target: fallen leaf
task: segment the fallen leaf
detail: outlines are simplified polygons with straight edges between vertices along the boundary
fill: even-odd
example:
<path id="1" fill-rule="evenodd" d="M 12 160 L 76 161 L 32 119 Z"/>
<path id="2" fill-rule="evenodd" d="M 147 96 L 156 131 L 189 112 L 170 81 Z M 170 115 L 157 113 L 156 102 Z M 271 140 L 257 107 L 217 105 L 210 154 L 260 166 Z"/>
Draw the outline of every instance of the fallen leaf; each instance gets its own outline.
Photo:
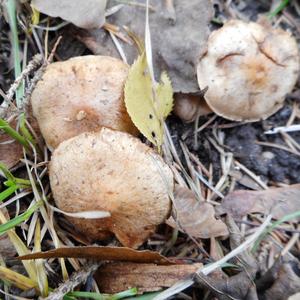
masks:
<path id="1" fill-rule="evenodd" d="M 213 14 L 212 3 L 208 0 L 188 0 L 172 1 L 150 0 L 149 20 L 151 35 L 151 41 L 153 52 L 154 71 L 157 79 L 163 70 L 167 71 L 171 79 L 173 88 L 175 92 L 183 92 L 190 93 L 198 91 L 199 89 L 196 79 L 195 67 L 198 59 L 206 49 L 206 44 L 209 32 L 208 24 Z M 123 26 L 127 26 L 137 36 L 142 40 L 144 39 L 145 23 L 145 1 L 136 1 L 138 5 L 124 2 L 123 7 L 117 12 L 106 18 L 108 23 L 116 25 L 122 30 Z M 85 43 L 94 54 L 109 55 L 119 57 L 119 53 L 110 37 L 109 33 L 103 29 L 86 32 L 79 35 L 76 31 L 76 36 Z M 138 55 L 138 49 L 133 45 L 120 41 L 128 62 L 131 65 Z M 121 3 L 118 0 L 110 1 L 109 2 L 109 8 Z M 169 3 L 174 2 L 174 7 Z M 121 34 L 127 34 L 124 30 Z"/>
<path id="2" fill-rule="evenodd" d="M 100 291 L 106 293 L 115 293 L 123 291 L 129 288 L 135 287 L 138 289 L 138 293 L 161 290 L 163 288 L 170 287 L 178 281 L 187 277 L 196 272 L 203 265 L 199 263 L 188 265 L 189 264 L 180 265 L 160 266 L 153 264 L 120 263 L 109 263 L 99 268 L 95 275 L 95 280 L 97 281 Z"/>
<path id="3" fill-rule="evenodd" d="M 300 184 L 296 184 L 281 188 L 272 188 L 262 191 L 255 191 L 239 190 L 229 193 L 223 200 L 220 207 L 216 208 L 218 214 L 230 213 L 234 218 L 241 218 L 251 213 L 262 213 L 266 214 L 271 213 L 274 219 L 280 219 L 283 217 L 300 209 Z"/>
<path id="4" fill-rule="evenodd" d="M 156 252 L 145 250 L 140 251 L 125 247 L 116 247 L 94 246 L 88 246 L 84 247 L 67 247 L 55 249 L 44 252 L 39 252 L 31 254 L 25 255 L 19 257 L 20 260 L 27 260 L 43 258 L 83 258 L 99 260 L 122 261 L 127 261 L 141 263 L 154 263 L 163 265 L 173 264 L 170 260 Z"/>
<path id="5" fill-rule="evenodd" d="M 235 179 L 238 183 L 252 190 L 262 190 L 262 187 L 252 178 L 246 174 L 239 170 L 238 170 L 233 169 L 229 171 L 229 175 Z"/>
<path id="6" fill-rule="evenodd" d="M 161 117 L 161 118 L 165 119 L 171 112 L 173 108 L 173 92 L 172 85 L 167 73 L 163 72 L 161 75 L 160 81 L 161 81 L 156 90 L 156 94 L 158 103 L 157 102 L 158 107 L 157 110 Z"/>
<path id="7" fill-rule="evenodd" d="M 0 236 L 0 254 L 1 254 L 3 258 L 8 258 L 13 257 L 16 253 L 15 247 L 14 247 L 9 238 L 7 234 L 4 234 Z"/>
<path id="8" fill-rule="evenodd" d="M 171 83 L 166 73 L 162 73 L 161 82 L 156 86 L 152 86 L 152 81 L 149 73 L 145 54 L 142 54 L 130 68 L 124 91 L 125 95 L 125 103 L 127 111 L 131 118 L 134 124 L 147 139 L 157 146 L 160 147 L 163 141 L 163 121 L 171 111 L 173 106 L 173 95 Z"/>
<path id="9" fill-rule="evenodd" d="M 173 205 L 174 205 L 177 222 L 179 225 L 179 230 L 184 232 L 194 237 L 207 238 L 222 236 L 228 236 L 228 231 L 226 225 L 222 221 L 215 218 L 215 213 L 214 208 L 211 204 L 202 201 L 198 201 L 192 191 L 186 188 L 177 185 L 175 188 Z M 177 227 L 175 221 L 171 219 L 167 220 L 167 224 L 173 227 Z"/>
<path id="10" fill-rule="evenodd" d="M 52 17 L 59 17 L 74 24 L 79 27 L 87 29 L 96 28 L 100 28 L 104 24 L 105 20 L 105 11 L 107 0 L 79 0 L 75 1 L 71 0 L 33 0 L 32 3 L 35 9 L 43 13 Z"/>
<path id="11" fill-rule="evenodd" d="M 234 299 L 257 300 L 257 295 L 255 287 L 253 283 L 257 273 L 259 265 L 257 264 L 255 259 L 249 250 L 250 249 L 245 249 L 242 253 L 238 254 L 232 262 L 240 266 L 241 270 L 240 272 L 231 276 L 227 274 L 220 268 L 211 273 L 207 276 L 200 272 L 195 275 L 194 279 L 200 287 L 205 287 L 218 299 L 223 300 Z M 230 216 L 227 216 L 226 222 L 230 233 L 230 248 L 235 249 L 241 245 L 243 241 L 243 236 L 234 221 Z"/>
<path id="12" fill-rule="evenodd" d="M 256 284 L 258 292 L 262 299 L 269 300 L 276 300 L 287 299 L 294 294 L 300 291 L 300 265 L 299 260 L 291 258 L 292 257 L 287 258 L 279 257 L 271 268 L 257 280 Z"/>
<path id="13" fill-rule="evenodd" d="M 13 257 L 17 253 L 15 248 L 8 235 L 6 234 L 2 234 L 4 235 L 0 235 L 0 253 L 1 255 L 4 259 Z M 9 215 L 7 210 L 6 208 L 2 208 L 1 210 L 6 218 L 9 219 Z"/>
<path id="14" fill-rule="evenodd" d="M 23 156 L 23 149 L 21 144 L 14 140 L 14 139 L 4 132 L 0 132 L 0 161 L 6 165 L 7 169 L 10 169 L 16 165 Z M 16 126 L 16 120 L 15 120 L 10 123 L 10 127 L 15 128 Z"/>

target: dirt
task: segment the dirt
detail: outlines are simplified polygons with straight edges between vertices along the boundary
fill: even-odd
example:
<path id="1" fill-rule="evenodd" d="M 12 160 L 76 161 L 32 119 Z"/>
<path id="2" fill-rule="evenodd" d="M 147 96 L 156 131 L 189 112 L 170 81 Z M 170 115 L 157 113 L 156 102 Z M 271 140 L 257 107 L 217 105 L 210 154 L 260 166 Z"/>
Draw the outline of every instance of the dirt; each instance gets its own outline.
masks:
<path id="1" fill-rule="evenodd" d="M 172 114 L 166 121 L 182 163 L 185 159 L 180 145 L 182 141 L 191 152 L 195 154 L 208 170 L 211 163 L 213 167 L 213 183 L 214 187 L 223 174 L 220 159 L 220 154 L 212 144 L 209 139 L 214 137 L 214 129 L 218 127 L 218 132 L 224 134 L 224 143 L 222 147 L 224 151 L 232 153 L 234 158 L 259 177 L 268 187 L 283 184 L 294 184 L 300 182 L 300 156 L 274 147 L 275 144 L 283 147 L 288 148 L 281 134 L 267 135 L 264 132 L 273 128 L 286 125 L 293 111 L 293 103 L 300 103 L 300 80 L 294 92 L 288 97 L 283 108 L 266 120 L 252 123 L 246 123 L 232 122 L 219 117 L 197 135 L 198 141 L 196 145 L 194 133 L 195 123 L 186 124 Z M 53 47 L 54 43 L 59 35 L 63 34 L 63 39 L 58 48 L 55 55 L 55 60 L 65 60 L 71 57 L 89 54 L 93 53 L 71 33 L 74 29 L 74 25 L 69 25 L 58 31 L 49 33 L 49 50 Z M 247 0 L 242 1 L 231 0 L 236 7 L 232 12 L 224 11 L 224 1 L 213 0 L 216 12 L 215 17 L 222 21 L 231 14 L 236 14 L 237 19 L 242 16 L 250 20 L 257 20 L 259 13 L 265 13 L 270 10 L 270 0 L 255 1 Z M 13 81 L 12 61 L 9 36 L 8 38 L 9 26 L 0 18 L 0 88 L 6 92 Z M 176 255 L 183 250 L 177 245 L 182 243 L 182 248 L 190 246 L 192 242 L 187 239 L 186 235 L 180 234 L 177 243 L 169 253 Z M 161 236 L 162 240 L 170 238 L 172 233 L 168 227 L 162 226 L 157 234 Z M 300 145 L 300 132 L 288 133 Z M 199 127 L 207 122 L 213 115 L 199 118 Z M 53 286 L 59 286 L 59 276 L 53 276 Z M 297 34 L 293 27 L 292 31 L 300 42 L 300 30 Z M 269 143 L 274 146 L 266 146 L 258 144 L 257 142 Z M 147 247 L 156 250 L 156 246 L 149 243 Z M 210 28 L 217 28 L 221 25 L 216 22 Z M 198 290 L 194 289 L 190 292 L 197 296 Z M 286 10 L 296 16 L 292 8 Z M 43 248 L 48 249 L 52 245 L 45 244 Z M 204 245 L 208 250 L 208 242 L 203 241 Z M 199 255 L 189 259 L 199 260 Z M 299 252 L 293 251 L 294 255 L 299 257 Z M 57 264 L 55 272 L 59 273 L 59 268 Z M 237 184 L 236 188 L 246 188 Z M 223 246 L 230 248 L 224 241 Z M 62 228 L 66 228 L 61 221 Z M 193 249 L 198 250 L 196 244 Z M 202 298 L 202 294 L 197 297 Z"/>
<path id="2" fill-rule="evenodd" d="M 265 182 L 270 184 L 271 182 L 291 184 L 299 182 L 300 174 L 300 157 L 294 154 L 277 148 L 258 145 L 255 141 L 267 142 L 276 144 L 286 146 L 280 134 L 268 135 L 264 134 L 265 131 L 278 126 L 284 126 L 289 118 L 292 111 L 291 103 L 287 102 L 285 106 L 273 116 L 264 121 L 257 122 L 240 125 L 242 123 L 234 123 L 232 128 L 225 128 L 222 130 L 225 135 L 224 145 L 226 150 L 233 153 L 236 159 L 254 173 L 259 176 Z M 209 142 L 207 137 L 212 135 L 212 127 L 232 123 L 219 118 L 208 128 L 202 131 L 198 136 L 198 147 L 195 147 L 194 136 L 194 123 L 190 124 L 185 124 L 176 117 L 170 117 L 168 123 L 169 127 L 178 151 L 182 154 L 179 143 L 180 140 L 185 142 L 191 152 L 197 155 L 202 163 L 208 168 L 211 162 L 214 168 L 214 179 L 221 177 L 220 160 L 220 155 Z M 300 144 L 300 132 L 288 133 Z M 199 122 L 199 126 L 205 123 L 210 117 L 202 117 Z M 188 131 L 188 137 L 184 139 L 187 134 Z"/>

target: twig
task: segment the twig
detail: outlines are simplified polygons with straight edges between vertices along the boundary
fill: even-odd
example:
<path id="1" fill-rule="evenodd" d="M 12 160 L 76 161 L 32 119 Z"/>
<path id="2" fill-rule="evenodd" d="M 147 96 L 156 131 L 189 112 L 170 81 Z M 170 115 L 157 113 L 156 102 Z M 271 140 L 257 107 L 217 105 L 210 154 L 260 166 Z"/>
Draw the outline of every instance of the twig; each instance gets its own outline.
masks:
<path id="1" fill-rule="evenodd" d="M 10 105 L 12 102 L 14 95 L 16 92 L 19 86 L 22 82 L 26 76 L 27 76 L 34 70 L 39 66 L 42 64 L 42 60 L 43 60 L 42 56 L 39 54 L 38 54 L 33 57 L 33 58 L 22 72 L 16 79 L 13 84 L 12 84 L 5 97 L 3 97 L 4 99 L 2 106 L 5 105 Z"/>
<path id="2" fill-rule="evenodd" d="M 62 36 L 59 36 L 53 47 L 53 48 L 47 60 L 40 68 L 35 74 L 31 81 L 29 86 L 27 89 L 22 102 L 24 107 L 25 107 L 28 105 L 32 92 L 35 87 L 37 83 L 41 78 L 45 71 L 47 65 L 52 62 L 54 55 L 55 52 L 58 46 L 60 41 L 62 38 Z"/>
<path id="3" fill-rule="evenodd" d="M 298 232 L 299 233 L 294 233 L 293 235 L 282 251 L 281 254 L 281 256 L 283 256 L 289 252 L 292 247 L 296 244 L 299 239 L 300 233 Z"/>
<path id="4" fill-rule="evenodd" d="M 32 71 L 41 65 L 43 61 L 43 59 L 42 55 L 38 54 L 36 54 L 19 76 L 16 79 L 12 85 L 7 93 L 7 99 L 10 101 L 12 101 L 14 94 L 24 78 L 29 75 Z"/>
<path id="5" fill-rule="evenodd" d="M 271 147 L 275 148 L 291 153 L 295 155 L 300 156 L 300 154 L 298 152 L 294 151 L 289 148 L 285 147 L 285 146 L 274 143 L 266 142 L 257 141 L 255 142 L 258 146 L 259 145 L 267 147 Z"/>
<path id="6" fill-rule="evenodd" d="M 238 160 L 234 160 L 234 162 L 238 168 L 242 170 L 243 171 L 259 185 L 264 189 L 268 189 L 268 186 L 256 175 L 242 164 L 237 161 Z"/>
<path id="7" fill-rule="evenodd" d="M 264 132 L 264 134 L 268 135 L 275 134 L 281 132 L 291 132 L 300 131 L 300 124 L 296 124 L 294 125 L 278 127 L 272 129 Z"/>
<path id="8" fill-rule="evenodd" d="M 90 275 L 90 274 L 94 272 L 98 269 L 101 264 L 102 263 L 94 263 L 77 272 L 73 273 L 71 277 L 56 289 L 52 292 L 50 293 L 48 297 L 44 298 L 40 298 L 46 300 L 61 300 L 65 294 L 71 291 L 73 291 L 74 288 L 80 284 L 85 282 Z"/>

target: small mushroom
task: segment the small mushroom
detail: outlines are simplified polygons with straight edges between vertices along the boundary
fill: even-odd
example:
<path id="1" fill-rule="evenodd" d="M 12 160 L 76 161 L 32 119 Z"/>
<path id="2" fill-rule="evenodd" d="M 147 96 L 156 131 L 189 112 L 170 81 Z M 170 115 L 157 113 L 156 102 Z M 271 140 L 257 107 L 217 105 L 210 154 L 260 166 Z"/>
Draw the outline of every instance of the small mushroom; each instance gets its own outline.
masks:
<path id="1" fill-rule="evenodd" d="M 63 62 L 57 62 L 49 65 L 46 70 L 42 78 L 38 83 L 32 94 L 31 100 L 33 112 L 38 121 L 43 136 L 47 144 L 51 149 L 55 148 L 63 141 L 84 132 L 93 131 L 97 131 L 103 126 L 137 135 L 138 132 L 127 113 L 123 99 L 123 90 L 129 67 L 121 61 L 113 57 L 101 56 L 93 56 L 92 55 L 73 58 Z"/>
<path id="2" fill-rule="evenodd" d="M 84 133 L 63 142 L 54 150 L 50 166 L 50 182 L 55 202 L 59 209 L 68 212 L 93 211 L 97 210 L 110 212 L 111 217 L 100 219 L 89 219 L 69 218 L 76 228 L 93 240 L 99 240 L 107 236 L 107 232 L 113 233 L 124 246 L 136 248 L 144 242 L 155 230 L 157 225 L 165 221 L 170 211 L 170 204 L 169 193 L 173 191 L 173 175 L 169 168 L 155 151 L 144 144 L 138 139 L 126 133 L 116 131 L 103 127 L 100 132 Z"/>
<path id="3" fill-rule="evenodd" d="M 204 99 L 203 96 L 180 93 L 178 93 L 174 95 L 175 101 L 174 108 L 173 110 L 175 114 L 176 115 L 183 121 L 187 123 L 189 123 L 195 121 L 197 117 L 203 116 L 212 113 L 212 111 L 207 104 Z"/>
<path id="4" fill-rule="evenodd" d="M 197 67 L 197 75 L 200 88 L 208 87 L 205 97 L 207 103 L 214 112 L 228 119 L 239 121 L 255 121 L 266 118 L 274 113 L 282 107 L 286 94 L 291 92 L 297 80 L 299 71 L 299 54 L 296 41 L 288 32 L 251 22 L 247 23 L 236 20 L 232 20 L 210 35 L 207 52 L 200 60 Z"/>

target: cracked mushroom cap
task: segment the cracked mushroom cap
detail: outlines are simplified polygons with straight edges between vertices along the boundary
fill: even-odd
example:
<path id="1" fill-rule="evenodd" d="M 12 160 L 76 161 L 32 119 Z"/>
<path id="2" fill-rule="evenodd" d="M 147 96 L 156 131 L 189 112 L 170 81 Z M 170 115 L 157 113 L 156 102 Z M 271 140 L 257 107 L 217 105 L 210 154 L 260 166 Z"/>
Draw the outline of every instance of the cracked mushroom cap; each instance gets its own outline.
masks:
<path id="1" fill-rule="evenodd" d="M 59 209 L 69 212 L 93 211 L 97 210 L 110 212 L 111 217 L 100 219 L 90 219 L 68 218 L 77 229 L 93 240 L 100 240 L 107 235 L 107 232 L 112 232 L 124 246 L 136 248 L 144 242 L 155 230 L 157 225 L 163 223 L 169 215 L 171 205 L 168 193 L 173 191 L 173 176 L 171 171 L 158 154 L 139 140 L 126 133 L 111 130 L 103 127 L 98 133 L 84 133 L 61 143 L 53 153 L 50 165 L 50 182 L 55 202 Z"/>
<path id="2" fill-rule="evenodd" d="M 289 33 L 279 29 L 274 29 L 254 23 L 247 23 L 233 19 L 227 23 L 220 29 L 212 33 L 209 39 L 207 52 L 200 60 L 197 67 L 197 75 L 200 88 L 208 87 L 205 98 L 209 106 L 216 114 L 232 120 L 241 121 L 255 121 L 266 118 L 282 107 L 286 94 L 291 92 L 297 80 L 299 72 L 299 54 L 296 41 Z"/>
<path id="3" fill-rule="evenodd" d="M 88 56 L 76 57 L 63 62 L 56 62 L 48 66 L 42 78 L 38 83 L 32 94 L 31 100 L 33 113 L 37 120 L 44 138 L 47 144 L 51 149 L 55 148 L 63 141 L 84 132 L 93 131 L 97 131 L 103 126 L 137 135 L 138 132 L 127 113 L 123 99 L 123 94 L 124 84 L 128 73 L 129 67 L 118 59 L 112 57 L 92 55 Z"/>

